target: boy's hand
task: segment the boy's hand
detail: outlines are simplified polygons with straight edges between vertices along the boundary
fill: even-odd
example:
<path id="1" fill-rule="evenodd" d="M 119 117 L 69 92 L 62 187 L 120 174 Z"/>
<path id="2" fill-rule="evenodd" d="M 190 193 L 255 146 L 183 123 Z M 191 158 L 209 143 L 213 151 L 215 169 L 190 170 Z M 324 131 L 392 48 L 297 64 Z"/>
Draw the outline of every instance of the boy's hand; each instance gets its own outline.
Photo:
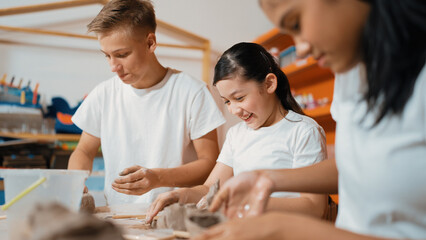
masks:
<path id="1" fill-rule="evenodd" d="M 160 187 L 160 179 L 159 175 L 156 171 L 152 169 L 148 169 L 137 165 L 124 169 L 120 174 L 121 177 L 117 178 L 112 184 L 112 188 L 116 191 L 122 193 L 130 195 L 141 195 L 155 188 Z"/>

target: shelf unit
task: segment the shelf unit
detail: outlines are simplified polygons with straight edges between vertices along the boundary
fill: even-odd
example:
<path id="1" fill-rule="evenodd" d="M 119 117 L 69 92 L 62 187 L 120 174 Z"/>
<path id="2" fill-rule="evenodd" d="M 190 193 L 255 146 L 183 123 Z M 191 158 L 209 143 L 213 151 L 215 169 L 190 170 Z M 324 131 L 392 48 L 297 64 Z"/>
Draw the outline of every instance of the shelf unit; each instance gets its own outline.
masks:
<path id="1" fill-rule="evenodd" d="M 324 129 L 326 133 L 327 141 L 327 145 L 334 145 L 335 135 L 335 123 L 330 114 L 330 105 L 333 97 L 334 79 L 334 75 L 330 70 L 319 67 L 316 61 L 311 57 L 304 59 L 298 60 L 282 69 L 288 78 L 292 91 L 296 94 L 313 93 L 314 99 L 329 98 L 329 103 L 323 106 L 312 109 L 305 109 L 304 112 L 309 116 L 316 120 Z M 260 44 L 268 50 L 272 48 L 277 48 L 281 51 L 294 44 L 292 37 L 288 35 L 280 33 L 278 29 L 273 29 L 254 40 L 254 42 Z"/>
<path id="2" fill-rule="evenodd" d="M 0 137 L 23 139 L 35 140 L 36 142 L 45 143 L 53 142 L 58 141 L 73 141 L 78 142 L 80 138 L 80 134 L 41 134 L 21 133 L 9 133 L 1 132 L 0 130 Z"/>

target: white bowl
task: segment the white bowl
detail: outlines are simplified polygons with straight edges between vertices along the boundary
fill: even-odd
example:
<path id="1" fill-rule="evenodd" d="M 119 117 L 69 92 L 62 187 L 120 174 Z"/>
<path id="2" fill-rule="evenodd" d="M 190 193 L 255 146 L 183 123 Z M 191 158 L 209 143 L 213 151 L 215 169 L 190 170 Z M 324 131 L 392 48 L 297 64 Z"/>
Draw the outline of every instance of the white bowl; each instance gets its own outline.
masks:
<path id="1" fill-rule="evenodd" d="M 34 169 L 2 169 L 0 172 L 0 177 L 4 178 L 5 192 L 5 197 L 6 203 L 10 202 L 12 199 L 42 177 L 47 178 L 44 182 L 8 208 L 6 211 L 7 215 L 8 229 L 10 239 L 21 239 L 30 231 L 27 222 L 28 216 L 35 206 L 39 203 L 58 202 L 73 211 L 78 211 L 79 209 L 84 187 L 84 183 L 89 174 L 89 171 L 77 170 Z"/>

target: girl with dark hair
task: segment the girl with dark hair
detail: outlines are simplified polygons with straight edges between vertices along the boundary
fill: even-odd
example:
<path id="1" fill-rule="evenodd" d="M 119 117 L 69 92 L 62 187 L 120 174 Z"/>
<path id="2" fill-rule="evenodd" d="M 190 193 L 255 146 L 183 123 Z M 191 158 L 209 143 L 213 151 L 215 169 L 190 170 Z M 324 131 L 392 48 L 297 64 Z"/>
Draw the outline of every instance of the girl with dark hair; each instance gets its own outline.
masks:
<path id="1" fill-rule="evenodd" d="M 273 58 L 262 46 L 252 43 L 240 43 L 235 45 L 225 52 L 215 66 L 215 73 L 213 83 L 214 86 L 221 80 L 234 78 L 238 74 L 245 79 L 252 80 L 262 84 L 265 80 L 265 76 L 270 73 L 273 73 L 277 79 L 277 85 L 275 93 L 284 109 L 291 110 L 300 114 L 304 115 L 302 110 L 291 94 L 289 83 L 287 78 Z"/>
<path id="2" fill-rule="evenodd" d="M 357 239 L 361 240 L 396 239 L 426 239 L 426 73 L 426 2 L 422 0 L 332 0 L 261 0 L 260 5 L 271 21 L 284 32 L 292 35 L 295 39 L 297 52 L 301 56 L 311 54 L 319 64 L 336 72 L 334 94 L 331 112 L 337 124 L 336 131 L 335 159 L 328 159 L 314 166 L 299 169 L 263 170 L 244 173 L 228 181 L 214 200 L 210 210 L 215 211 L 224 203 L 228 209 L 237 209 L 241 206 L 251 205 L 242 215 L 257 215 L 262 213 L 271 193 L 277 191 L 291 191 L 339 194 L 339 210 L 335 226 L 299 215 L 286 213 L 268 213 L 258 217 L 235 221 L 215 227 L 198 239 Z M 261 224 L 266 227 L 261 230 L 255 228 Z"/>
<path id="3" fill-rule="evenodd" d="M 228 131 L 224 145 L 213 170 L 204 184 L 191 188 L 182 188 L 160 195 L 151 206 L 148 213 L 148 223 L 152 220 L 155 215 L 166 206 L 176 202 L 185 203 L 197 203 L 208 191 L 210 186 L 219 179 L 221 184 L 243 172 L 258 169 L 275 169 L 304 167 L 321 161 L 326 158 L 326 144 L 324 131 L 315 121 L 304 115 L 299 106 L 292 96 L 287 78 L 273 58 L 262 46 L 254 43 L 238 43 L 223 53 L 215 68 L 214 83 L 229 111 L 243 120 Z M 327 195 L 283 192 L 274 193 L 268 204 L 268 210 L 277 210 L 298 212 L 319 218 L 324 216 L 327 204 Z M 235 210 L 229 217 L 241 216 L 241 211 Z"/>

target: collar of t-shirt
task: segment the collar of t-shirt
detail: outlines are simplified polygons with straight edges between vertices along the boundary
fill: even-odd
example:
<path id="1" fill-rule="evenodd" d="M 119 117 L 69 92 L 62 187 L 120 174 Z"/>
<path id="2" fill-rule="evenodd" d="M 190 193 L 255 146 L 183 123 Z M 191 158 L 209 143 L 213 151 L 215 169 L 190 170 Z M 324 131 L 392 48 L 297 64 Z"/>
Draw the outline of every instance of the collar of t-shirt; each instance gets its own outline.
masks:
<path id="1" fill-rule="evenodd" d="M 138 96 L 143 96 L 149 94 L 149 93 L 158 89 L 161 89 L 167 82 L 169 80 L 172 73 L 172 70 L 169 68 L 167 68 L 167 72 L 163 79 L 160 82 L 153 86 L 148 88 L 140 89 L 135 88 L 130 85 L 126 84 L 126 87 L 130 88 L 132 92 L 136 94 Z"/>
<path id="2" fill-rule="evenodd" d="M 291 110 L 288 110 L 288 112 L 286 116 L 278 122 L 274 124 L 271 126 L 266 127 L 262 127 L 258 129 L 255 130 L 250 128 L 246 125 L 247 128 L 249 128 L 249 130 L 259 132 L 273 132 L 282 125 L 289 124 L 292 122 L 299 122 L 303 120 L 302 116 L 296 113 Z"/>

